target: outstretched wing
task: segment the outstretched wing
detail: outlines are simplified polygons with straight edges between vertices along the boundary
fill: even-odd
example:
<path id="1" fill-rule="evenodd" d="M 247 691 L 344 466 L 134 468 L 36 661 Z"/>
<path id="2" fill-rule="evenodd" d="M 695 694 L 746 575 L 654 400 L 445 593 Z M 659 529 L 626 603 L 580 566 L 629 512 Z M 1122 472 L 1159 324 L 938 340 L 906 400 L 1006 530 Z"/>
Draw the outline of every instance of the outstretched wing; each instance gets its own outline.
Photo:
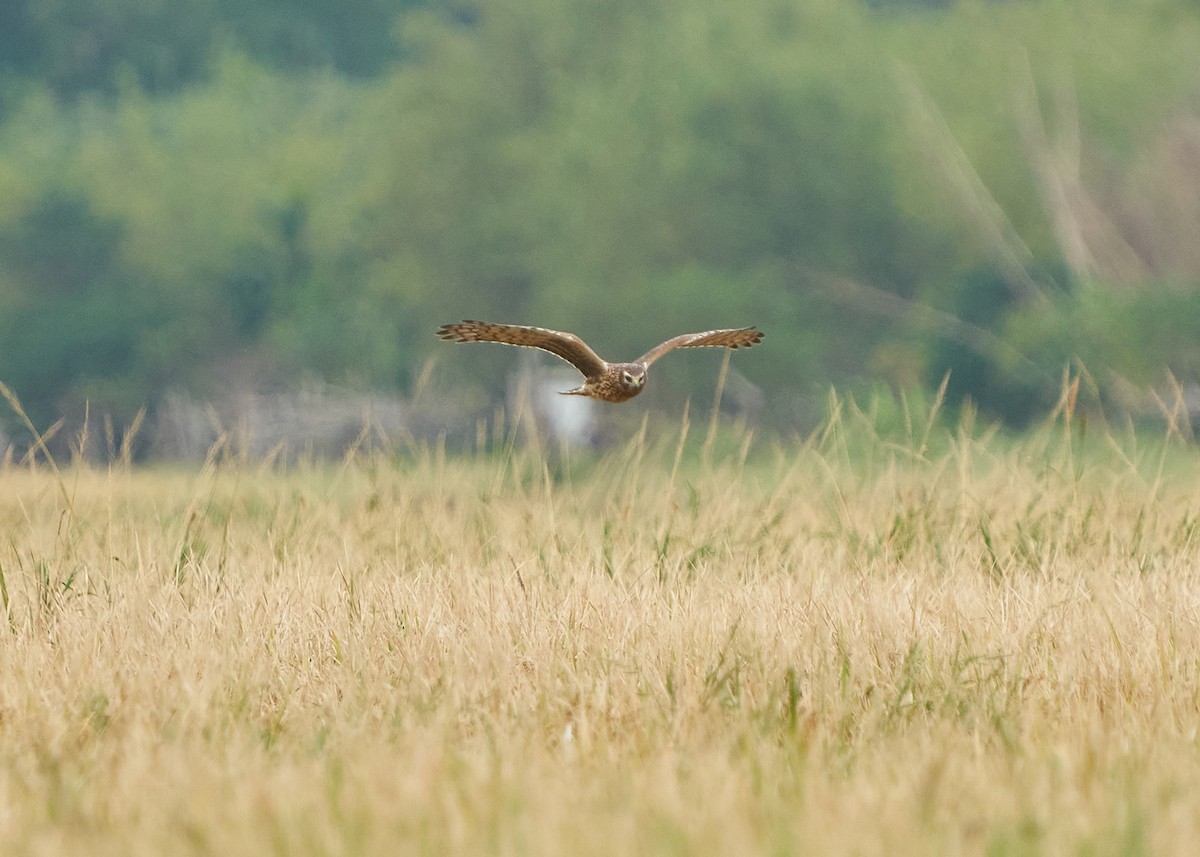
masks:
<path id="1" fill-rule="evenodd" d="M 636 361 L 648 366 L 668 352 L 676 348 L 691 347 L 706 347 L 747 348 L 761 341 L 765 334 L 753 327 L 735 329 L 725 329 L 680 335 L 659 344 Z"/>
<path id="2" fill-rule="evenodd" d="M 604 372 L 606 364 L 584 341 L 574 334 L 536 327 L 489 323 L 471 320 L 442 325 L 437 334 L 443 340 L 458 342 L 493 342 L 540 349 L 551 353 L 570 363 L 587 378 Z"/>

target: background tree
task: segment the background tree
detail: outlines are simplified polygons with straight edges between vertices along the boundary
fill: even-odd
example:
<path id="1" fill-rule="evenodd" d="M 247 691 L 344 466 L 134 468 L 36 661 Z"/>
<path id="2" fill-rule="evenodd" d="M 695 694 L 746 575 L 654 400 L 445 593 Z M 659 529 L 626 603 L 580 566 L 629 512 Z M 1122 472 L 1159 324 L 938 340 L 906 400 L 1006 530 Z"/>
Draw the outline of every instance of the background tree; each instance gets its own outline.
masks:
<path id="1" fill-rule="evenodd" d="M 476 358 L 437 350 L 431 331 L 444 320 L 480 316 L 578 329 L 606 353 L 636 353 L 670 329 L 748 323 L 767 325 L 774 343 L 736 371 L 771 393 L 765 419 L 786 430 L 813 420 L 826 387 L 936 385 L 949 369 L 952 392 L 1017 425 L 1042 409 L 1068 361 L 1084 362 L 1108 395 L 1160 381 L 1168 368 L 1184 381 L 1200 379 L 1188 326 L 1200 303 L 1200 194 L 1198 99 L 1200 23 L 1188 2 L 964 4 L 678 0 L 427 2 L 259 2 L 123 0 L 20 0 L 0 13 L 0 373 L 47 421 L 79 401 L 121 415 L 176 388 L 211 397 L 236 389 L 286 389 L 314 377 L 361 389 L 410 390 L 435 356 L 440 386 L 479 383 Z M 709 395 L 713 367 L 701 361 L 677 368 L 683 383 L 658 398 Z M 499 394 L 505 364 L 488 362 L 481 393 Z"/>

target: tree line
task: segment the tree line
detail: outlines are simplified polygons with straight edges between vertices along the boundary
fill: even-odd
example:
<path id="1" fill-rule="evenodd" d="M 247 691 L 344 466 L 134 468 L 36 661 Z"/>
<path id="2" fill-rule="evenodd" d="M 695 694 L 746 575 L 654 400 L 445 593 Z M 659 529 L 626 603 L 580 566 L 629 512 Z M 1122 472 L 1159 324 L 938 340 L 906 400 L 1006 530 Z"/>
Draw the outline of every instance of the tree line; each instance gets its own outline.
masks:
<path id="1" fill-rule="evenodd" d="M 431 334 L 440 322 L 476 316 L 577 330 L 604 353 L 632 354 L 676 331 L 753 323 L 769 329 L 768 345 L 734 368 L 770 394 L 766 419 L 782 428 L 805 425 L 825 388 L 933 388 L 950 372 L 950 392 L 1017 426 L 1054 405 L 1064 368 L 1084 374 L 1097 401 L 1129 404 L 1169 372 L 1183 384 L 1200 379 L 1200 23 L 1193 4 L 1179 0 L 995 3 L 720 0 L 488 0 L 303 0 L 84 0 L 18 0 L 0 9 L 0 374 L 40 425 L 90 409 L 123 422 L 173 389 L 213 397 L 234 386 L 284 388 L 315 377 L 361 389 L 410 391 L 432 370 L 447 387 L 500 390 L 504 365 L 438 347 Z M 677 391 L 658 391 L 659 402 L 711 392 L 712 363 L 680 361 Z"/>

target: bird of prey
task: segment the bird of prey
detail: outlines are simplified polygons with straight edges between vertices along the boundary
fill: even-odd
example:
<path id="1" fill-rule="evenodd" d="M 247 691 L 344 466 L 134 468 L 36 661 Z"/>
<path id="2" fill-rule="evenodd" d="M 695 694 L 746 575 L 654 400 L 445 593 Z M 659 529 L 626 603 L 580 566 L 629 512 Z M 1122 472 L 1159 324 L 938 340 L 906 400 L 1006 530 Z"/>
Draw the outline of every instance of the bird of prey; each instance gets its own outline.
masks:
<path id="1" fill-rule="evenodd" d="M 637 395 L 645 388 L 648 366 L 674 348 L 705 347 L 747 348 L 761 341 L 764 334 L 754 327 L 713 330 L 676 336 L 661 343 L 633 362 L 609 363 L 603 359 L 579 337 L 573 334 L 538 327 L 467 321 L 442 325 L 437 335 L 444 340 L 458 342 L 493 342 L 541 349 L 557 356 L 571 364 L 584 375 L 584 384 L 561 394 L 585 396 L 609 402 L 623 402 Z"/>

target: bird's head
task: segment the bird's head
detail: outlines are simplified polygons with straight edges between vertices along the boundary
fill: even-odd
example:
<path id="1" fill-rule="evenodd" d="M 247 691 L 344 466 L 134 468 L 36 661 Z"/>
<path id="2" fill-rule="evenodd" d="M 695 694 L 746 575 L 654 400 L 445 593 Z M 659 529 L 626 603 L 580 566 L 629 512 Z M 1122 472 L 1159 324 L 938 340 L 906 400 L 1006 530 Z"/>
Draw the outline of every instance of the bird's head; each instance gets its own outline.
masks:
<path id="1" fill-rule="evenodd" d="M 622 367 L 618 377 L 621 387 L 627 391 L 636 392 L 641 390 L 645 383 L 646 379 L 646 368 L 639 364 L 631 364 Z"/>

